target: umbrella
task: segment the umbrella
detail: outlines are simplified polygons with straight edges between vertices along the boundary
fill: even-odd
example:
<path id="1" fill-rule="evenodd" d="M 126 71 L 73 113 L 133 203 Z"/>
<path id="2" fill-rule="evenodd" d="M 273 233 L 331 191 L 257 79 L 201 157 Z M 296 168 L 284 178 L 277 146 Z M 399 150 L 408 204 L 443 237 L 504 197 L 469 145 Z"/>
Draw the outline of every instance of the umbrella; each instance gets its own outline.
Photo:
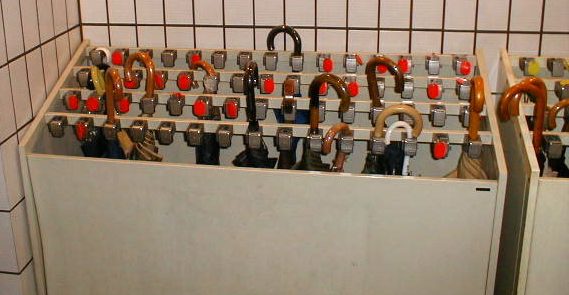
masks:
<path id="1" fill-rule="evenodd" d="M 294 51 L 292 56 L 302 56 L 302 42 L 299 33 L 292 27 L 285 25 L 274 27 L 269 33 L 267 37 L 267 49 L 272 52 L 275 48 L 274 42 L 276 35 L 282 32 L 288 34 L 293 39 L 294 45 Z M 295 137 L 292 142 L 291 150 L 286 150 L 280 151 L 277 167 L 279 169 L 291 169 L 296 162 L 296 152 L 299 139 Z M 276 118 L 279 123 L 307 124 L 309 121 L 309 112 L 306 110 L 298 110 L 296 114 L 295 120 L 291 122 L 285 121 L 284 115 L 280 109 L 274 109 L 274 113 Z M 283 87 L 283 95 L 289 95 L 285 91 L 285 87 Z"/>
<path id="2" fill-rule="evenodd" d="M 387 144 L 382 154 L 378 154 L 372 151 L 368 153 L 362 173 L 367 174 L 400 175 L 404 175 L 405 157 L 402 142 L 391 143 L 384 134 L 384 128 L 386 119 L 390 116 L 397 114 L 408 114 L 413 120 L 413 128 L 407 137 L 411 137 L 418 138 L 423 129 L 423 120 L 421 114 L 411 106 L 403 104 L 397 104 L 387 108 L 379 114 L 375 122 L 375 126 L 373 138 Z M 390 129 L 389 136 L 394 128 L 405 126 L 396 122 L 394 126 Z"/>
<path id="3" fill-rule="evenodd" d="M 372 102 L 371 107 L 372 112 L 370 114 L 372 123 L 376 123 L 374 121 L 373 112 L 378 112 L 385 107 L 384 106 L 379 95 L 379 89 L 377 83 L 377 77 L 376 70 L 377 66 L 381 65 L 386 66 L 389 71 L 394 77 L 395 83 L 395 87 L 394 91 L 397 93 L 401 93 L 403 91 L 404 79 L 403 72 L 401 72 L 396 63 L 392 60 L 386 57 L 382 56 L 378 56 L 372 58 L 367 62 L 365 71 L 367 79 L 369 95 Z"/>
<path id="4" fill-rule="evenodd" d="M 100 129 L 92 126 L 87 128 L 87 130 L 81 129 L 79 125 L 76 125 L 76 134 L 81 143 L 80 147 L 84 156 L 89 157 L 105 157 L 107 152 L 107 142 Z M 88 89 L 96 90 L 97 95 L 101 96 L 104 101 L 105 97 L 105 79 L 100 69 L 96 66 L 91 66 L 90 69 Z M 82 111 L 91 113 L 85 109 Z M 86 134 L 81 134 L 86 131 Z"/>
<path id="5" fill-rule="evenodd" d="M 107 119 L 103 127 L 105 138 L 107 142 L 107 148 L 106 157 L 114 159 L 125 159 L 127 153 L 128 155 L 131 151 L 124 152 L 122 147 L 133 146 L 128 144 L 124 141 L 129 137 L 123 137 L 125 136 L 118 137 L 118 132 L 125 132 L 120 129 L 120 123 L 116 116 L 115 101 L 124 98 L 122 80 L 117 69 L 112 68 L 107 70 L 105 76 L 105 88 L 106 96 L 105 100 L 106 104 Z M 123 142 L 122 146 L 119 142 L 119 138 Z"/>
<path id="6" fill-rule="evenodd" d="M 218 142 L 214 133 L 205 133 L 203 136 L 201 145 L 197 146 L 195 151 L 196 155 L 196 164 L 213 165 L 220 165 L 220 147 Z M 203 83 L 205 94 L 213 94 L 217 93 L 217 82 L 213 86 L 206 82 L 209 80 L 218 81 L 218 75 L 213 66 L 205 61 L 201 60 L 199 61 L 191 62 L 191 69 L 194 70 L 200 68 L 206 72 Z M 215 116 L 220 114 L 218 106 L 212 113 L 207 116 L 199 117 L 200 120 L 220 120 L 220 116 Z"/>
<path id="7" fill-rule="evenodd" d="M 543 171 L 546 158 L 542 150 L 543 131 L 544 129 L 545 113 L 547 105 L 547 89 L 542 79 L 535 77 L 528 77 L 517 84 L 510 87 L 503 93 L 498 106 L 498 115 L 501 121 L 508 121 L 513 116 L 519 116 L 519 104 L 523 93 L 526 94 L 535 100 L 533 115 L 534 118 L 532 143 L 541 171 Z M 474 89 L 471 89 L 471 101 L 473 95 Z"/>
<path id="8" fill-rule="evenodd" d="M 124 65 L 124 69 L 125 81 L 132 81 L 135 79 L 132 67 L 134 62 L 137 61 L 143 64 L 146 69 L 146 76 L 145 95 L 141 100 L 141 104 L 145 101 L 156 102 L 157 98 L 154 93 L 155 84 L 154 83 L 155 65 L 151 57 L 146 52 L 136 52 L 136 53 L 129 55 Z M 158 148 L 156 144 L 155 133 L 151 130 L 146 130 L 144 136 L 144 141 L 135 143 L 133 158 L 138 160 L 153 161 L 162 161 L 163 157 L 158 154 Z M 142 114 L 141 117 L 150 116 L 150 114 Z"/>
<path id="9" fill-rule="evenodd" d="M 308 139 L 304 143 L 304 148 L 301 161 L 294 165 L 292 169 L 297 170 L 324 171 L 329 171 L 329 166 L 323 163 L 322 162 L 320 154 L 317 152 L 312 150 L 310 144 L 310 137 L 322 137 L 319 127 L 319 89 L 323 83 L 327 83 L 332 86 L 341 100 L 339 108 L 339 112 L 345 112 L 348 108 L 351 102 L 351 99 L 347 91 L 347 85 L 341 78 L 332 74 L 326 73 L 315 77 L 311 83 L 309 88 L 310 104 L 309 102 L 310 122 L 310 126 Z"/>
<path id="10" fill-rule="evenodd" d="M 337 134 L 341 132 L 345 134 L 353 134 L 349 127 L 346 123 L 337 123 L 330 128 L 327 132 L 324 138 L 322 146 L 322 154 L 327 154 L 331 152 L 332 143 Z M 347 160 L 348 154 L 339 148 L 337 148 L 336 156 L 330 169 L 331 172 L 342 172 L 344 171 L 343 167 L 346 160 Z"/>
<path id="11" fill-rule="evenodd" d="M 548 163 L 550 167 L 553 171 L 557 172 L 558 177 L 566 178 L 569 177 L 569 169 L 566 164 L 566 156 L 565 158 L 566 147 L 563 147 L 561 157 L 557 159 L 548 159 Z M 569 99 L 565 99 L 560 101 L 551 108 L 548 113 L 548 129 L 553 131 L 556 127 L 556 118 L 558 113 L 563 109 L 569 107 Z M 561 131 L 564 132 L 569 132 L 569 117 L 567 113 L 564 117 L 564 124 Z"/>
<path id="12" fill-rule="evenodd" d="M 269 158 L 267 148 L 262 137 L 261 129 L 257 120 L 255 102 L 255 87 L 257 87 L 259 79 L 258 68 L 256 62 L 252 61 L 249 61 L 246 66 L 244 74 L 244 89 L 246 96 L 246 101 L 247 105 L 246 112 L 248 123 L 247 136 L 254 133 L 259 133 L 258 143 L 254 146 L 250 140 L 246 140 L 246 149 L 236 156 L 236 157 L 232 162 L 235 166 L 240 167 L 270 168 L 274 168 L 277 160 L 276 158 Z"/>

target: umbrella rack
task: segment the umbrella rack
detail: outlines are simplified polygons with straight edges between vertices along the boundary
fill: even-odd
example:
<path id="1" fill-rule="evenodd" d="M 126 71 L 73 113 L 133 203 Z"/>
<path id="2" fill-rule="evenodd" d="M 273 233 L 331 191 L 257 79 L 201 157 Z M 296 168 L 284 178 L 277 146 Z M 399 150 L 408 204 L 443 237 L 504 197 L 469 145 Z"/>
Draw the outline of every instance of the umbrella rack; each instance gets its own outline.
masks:
<path id="1" fill-rule="evenodd" d="M 546 171 L 540 177 L 540 166 L 532 145 L 534 133 L 530 127 L 533 119 L 534 105 L 530 97 L 526 96 L 520 102 L 520 115 L 500 124 L 500 129 L 509 171 L 517 171 L 508 175 L 507 201 L 505 204 L 503 232 L 510 233 L 502 237 L 497 280 L 497 293 L 506 294 L 513 292 L 526 295 L 539 294 L 554 294 L 566 292 L 569 285 L 566 279 L 569 273 L 567 245 L 569 241 L 569 178 L 555 177 L 556 172 Z M 569 78 L 569 56 L 526 56 L 511 54 L 502 49 L 500 57 L 501 63 L 498 90 L 504 90 L 530 76 L 542 78 L 547 88 L 547 103 L 548 109 L 563 99 L 569 98 L 569 86 L 564 86 Z M 561 110 L 554 119 L 546 117 L 546 128 L 548 120 L 555 120 L 557 126 L 552 130 L 545 129 L 543 133 L 544 141 L 543 147 L 546 157 L 561 157 L 561 161 L 569 157 L 566 147 L 569 146 L 569 133 L 561 131 L 569 111 Z M 558 149 L 558 155 L 554 156 L 552 147 Z M 565 160 L 559 164 L 567 166 L 569 162 Z"/>
<path id="2" fill-rule="evenodd" d="M 151 48 L 156 71 L 167 75 L 165 88 L 155 91 L 157 99 L 153 116 L 141 118 L 138 106 L 144 96 L 144 69 L 135 64 L 133 70 L 143 70 L 140 89 L 123 89 L 130 101 L 130 108 L 115 117 L 127 132 L 136 121 L 144 120 L 148 129 L 156 131 L 162 163 L 83 157 L 73 128 L 77 123 L 87 121 L 93 127 L 104 127 L 107 117 L 104 113 L 87 113 L 80 111 L 94 91 L 81 87 L 76 77 L 92 66 L 91 52 L 98 47 L 84 40 L 71 60 L 21 144 L 23 170 L 27 178 L 26 189 L 34 252 L 38 281 L 51 294 L 73 294 L 80 290 L 73 287 L 101 281 L 124 294 L 155 294 L 157 289 L 138 279 L 152 280 L 159 273 L 166 278 L 169 292 L 225 294 L 231 290 L 245 290 L 249 293 L 272 292 L 276 294 L 305 293 L 326 294 L 325 284 L 342 284 L 348 293 L 373 294 L 379 289 L 388 294 L 408 293 L 465 294 L 493 294 L 506 180 L 506 172 L 494 109 L 482 50 L 473 55 L 390 54 L 386 56 L 395 61 L 407 59 L 412 70 L 405 78 L 405 98 L 394 90 L 395 82 L 389 72 L 377 74 L 384 86 L 383 101 L 385 108 L 403 103 L 411 106 L 421 114 L 425 126 L 417 139 L 417 151 L 410 161 L 411 177 L 361 174 L 374 130 L 370 117 L 371 107 L 365 71 L 365 62 L 378 53 L 357 53 L 364 63 L 347 74 L 344 60 L 353 53 L 329 52 L 304 52 L 304 69 L 300 72 L 292 72 L 289 65 L 290 52 L 278 51 L 277 71 L 268 71 L 263 63 L 265 50 L 200 49 L 176 48 L 177 56 L 168 68 L 162 62 L 163 48 Z M 277 140 L 283 127 L 293 132 L 291 136 L 305 141 L 310 127 L 306 124 L 279 123 L 274 114 L 283 104 L 283 80 L 295 76 L 300 92 L 294 99 L 297 112 L 309 109 L 309 84 L 322 72 L 316 61 L 324 56 L 335 66 L 331 72 L 348 82 L 352 97 L 349 111 L 340 115 L 340 99 L 331 86 L 320 100 L 320 128 L 325 133 L 333 124 L 349 122 L 353 147 L 342 173 L 234 167 L 231 162 L 243 148 L 247 127 L 245 95 L 234 88 L 242 71 L 237 60 L 247 57 L 258 62 L 260 77 L 271 75 L 273 92 L 256 89 L 257 115 L 270 157 L 278 157 Z M 489 179 L 444 178 L 446 174 L 456 168 L 469 134 L 465 124 L 468 120 L 469 96 L 461 92 L 461 85 L 476 75 L 484 77 L 486 101 L 481 116 L 480 135 L 482 168 Z M 176 81 L 179 74 L 189 70 L 185 52 L 199 53 L 205 62 L 221 51 L 226 55 L 223 68 L 217 68 L 219 81 L 217 94 L 204 94 L 201 83 L 205 71 L 193 70 L 193 80 L 199 82 L 199 88 L 180 90 Z M 219 166 L 195 165 L 195 148 L 188 143 L 188 130 L 199 125 L 203 132 L 224 136 Z M 192 108 L 205 97 L 210 106 L 224 108 L 228 101 L 236 102 L 238 111 L 232 118 L 222 111 L 221 120 L 199 120 Z M 174 92 L 185 96 L 181 114 L 173 116 L 167 106 Z M 468 73 L 458 74 L 453 65 L 458 58 L 473 64 Z M 92 272 L 101 267 L 110 272 L 131 272 L 136 276 L 120 278 Z M 47 126 L 60 119 L 63 134 L 56 138 Z M 79 99 L 79 108 L 71 111 L 65 101 L 71 93 Z M 391 142 L 403 142 L 405 131 L 397 128 L 391 135 Z M 441 64 L 437 75 L 428 72 L 431 59 Z M 445 144 L 446 153 L 433 155 L 434 144 Z M 398 120 L 409 120 L 404 116 L 392 116 L 386 119 L 387 126 Z M 171 128 L 165 143 L 161 139 L 162 126 Z M 333 153 L 321 156 L 324 163 L 332 163 Z M 311 274 L 317 274 L 312 284 L 303 280 Z M 433 96 L 431 83 L 438 87 L 438 95 Z M 302 147 L 299 143 L 296 159 L 301 159 Z M 65 256 L 68 264 L 53 263 Z M 239 272 L 244 275 L 237 282 L 234 275 Z M 123 74 L 122 65 L 111 65 L 119 70 Z M 129 48 L 130 54 L 143 48 Z"/>

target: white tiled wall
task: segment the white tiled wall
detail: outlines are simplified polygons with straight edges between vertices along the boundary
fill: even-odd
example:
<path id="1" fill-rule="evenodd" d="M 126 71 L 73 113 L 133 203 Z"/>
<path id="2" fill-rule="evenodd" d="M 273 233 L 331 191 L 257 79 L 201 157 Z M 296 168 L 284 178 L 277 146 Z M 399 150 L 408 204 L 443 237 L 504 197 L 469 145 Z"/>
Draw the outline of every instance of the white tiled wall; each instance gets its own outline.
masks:
<path id="1" fill-rule="evenodd" d="M 39 110 L 48 93 L 55 83 L 60 73 L 69 61 L 70 55 L 81 41 L 78 1 L 70 0 L 2 0 L 0 8 L 0 106 L 2 112 L 0 116 L 0 295 L 36 294 L 34 279 L 33 263 L 30 244 L 18 152 L 18 143 L 32 119 Z"/>

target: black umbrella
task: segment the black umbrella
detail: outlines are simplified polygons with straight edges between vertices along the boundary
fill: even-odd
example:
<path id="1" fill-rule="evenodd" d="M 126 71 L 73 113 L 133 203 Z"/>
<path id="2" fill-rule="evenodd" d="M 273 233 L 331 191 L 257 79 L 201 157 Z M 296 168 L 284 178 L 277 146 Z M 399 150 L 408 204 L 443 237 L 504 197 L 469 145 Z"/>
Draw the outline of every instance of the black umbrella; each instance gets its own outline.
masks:
<path id="1" fill-rule="evenodd" d="M 246 112 L 248 123 L 247 136 L 254 134 L 259 135 L 260 138 L 256 139 L 258 143 L 254 147 L 251 140 L 246 140 L 246 149 L 235 157 L 232 163 L 238 167 L 272 168 L 274 168 L 277 160 L 276 158 L 269 158 L 267 148 L 262 137 L 261 129 L 258 122 L 256 114 L 255 97 L 255 87 L 257 87 L 259 79 L 258 68 L 255 61 L 249 61 L 246 66 L 244 74 L 244 91 L 246 95 L 246 104 L 247 102 Z"/>
<path id="2" fill-rule="evenodd" d="M 556 172 L 558 177 L 565 178 L 569 178 L 569 168 L 566 163 L 566 159 L 565 155 L 566 151 L 566 147 L 563 147 L 561 157 L 557 159 L 548 159 L 548 163 L 551 169 Z M 556 104 L 549 110 L 548 117 L 548 129 L 552 130 L 556 128 L 556 119 L 557 115 L 562 109 L 566 109 L 569 105 L 569 99 L 565 99 L 560 101 Z M 569 132 L 569 117 L 567 112 L 564 117 L 564 124 L 561 131 L 564 132 Z"/>
<path id="3" fill-rule="evenodd" d="M 311 149 L 310 142 L 310 137 L 318 138 L 322 136 L 319 126 L 319 108 L 320 100 L 319 91 L 322 84 L 327 83 L 332 86 L 341 100 L 339 110 L 341 112 L 345 112 L 348 108 L 351 102 L 351 99 L 347 91 L 347 86 L 343 79 L 333 74 L 326 73 L 315 77 L 311 83 L 309 89 L 310 105 L 309 103 L 310 120 L 309 138 L 305 139 L 303 153 L 301 161 L 294 165 L 292 169 L 298 170 L 321 171 L 329 171 L 329 165 L 323 163 L 321 159 L 321 154 Z"/>

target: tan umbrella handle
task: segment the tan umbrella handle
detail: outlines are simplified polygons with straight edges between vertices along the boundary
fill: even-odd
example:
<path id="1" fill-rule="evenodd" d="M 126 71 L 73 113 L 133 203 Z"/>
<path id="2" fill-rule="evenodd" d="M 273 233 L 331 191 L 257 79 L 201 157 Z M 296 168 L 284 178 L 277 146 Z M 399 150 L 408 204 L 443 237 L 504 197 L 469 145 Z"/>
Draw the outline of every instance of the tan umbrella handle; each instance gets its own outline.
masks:
<path id="1" fill-rule="evenodd" d="M 216 75 L 217 77 L 217 73 L 214 68 L 211 64 L 203 60 L 199 60 L 199 61 L 192 62 L 191 65 L 190 69 L 194 70 L 198 68 L 200 68 L 204 70 L 207 74 L 207 75 L 215 77 Z"/>
<path id="2" fill-rule="evenodd" d="M 105 78 L 105 83 L 107 118 L 107 122 L 112 123 L 116 123 L 116 118 L 115 101 L 122 99 L 124 95 L 123 90 L 122 80 L 120 76 L 119 71 L 115 68 L 110 68 L 106 71 Z"/>
<path id="3" fill-rule="evenodd" d="M 154 83 L 155 65 L 151 57 L 147 53 L 141 52 L 137 52 L 130 55 L 125 63 L 124 68 L 124 75 L 126 81 L 132 81 L 134 78 L 134 74 L 132 68 L 134 62 L 137 61 L 141 63 L 145 66 L 146 70 L 146 74 L 145 97 L 149 98 L 154 96 L 154 91 L 155 87 Z"/>
<path id="4" fill-rule="evenodd" d="M 345 123 L 337 123 L 330 128 L 327 132 L 323 140 L 322 154 L 327 154 L 331 152 L 332 143 L 334 142 L 334 139 L 338 133 L 343 132 L 350 132 L 349 126 Z M 343 172 L 344 163 L 347 158 L 347 154 L 339 150 L 338 150 L 335 157 L 331 171 L 336 172 Z"/>
<path id="5" fill-rule="evenodd" d="M 548 113 L 548 129 L 551 130 L 555 129 L 557 124 L 556 123 L 556 118 L 558 113 L 563 109 L 569 107 L 569 99 L 565 99 L 560 101 L 550 108 L 549 112 Z"/>
<path id="6" fill-rule="evenodd" d="M 394 76 L 395 84 L 395 92 L 400 94 L 403 90 L 404 78 L 402 73 L 395 62 L 387 57 L 382 56 L 378 56 L 370 59 L 366 65 L 365 73 L 366 73 L 369 92 L 370 98 L 372 101 L 372 107 L 383 107 L 379 95 L 379 90 L 377 84 L 377 80 L 376 67 L 379 65 L 383 65 L 387 67 L 390 73 Z"/>
<path id="7" fill-rule="evenodd" d="M 481 119 L 480 113 L 484 110 L 485 98 L 484 82 L 481 76 L 477 76 L 472 78 L 471 82 L 472 86 L 470 94 L 470 104 L 469 108 L 470 112 L 469 127 L 469 138 L 472 140 L 478 140 L 479 138 L 478 133 L 480 129 Z"/>
<path id="8" fill-rule="evenodd" d="M 402 104 L 397 104 L 399 105 L 394 105 L 387 108 L 379 114 L 376 120 L 374 132 L 374 137 L 379 138 L 384 138 L 385 132 L 383 128 L 385 124 L 385 120 L 390 116 L 396 114 L 406 114 L 412 117 L 414 122 L 413 127 L 413 137 L 418 138 L 422 131 L 423 127 L 423 120 L 421 114 L 417 110 L 412 107 L 408 105 Z"/>
<path id="9" fill-rule="evenodd" d="M 320 97 L 319 93 L 320 87 L 323 83 L 327 83 L 333 87 L 337 94 L 340 98 L 341 102 L 340 101 L 339 111 L 343 112 L 347 111 L 351 102 L 351 98 L 348 93 L 347 89 L 348 87 L 343 79 L 333 74 L 326 73 L 317 76 L 313 79 L 309 87 L 309 93 L 310 101 L 309 105 L 310 115 L 310 133 L 317 133 L 319 124 L 319 101 Z"/>

